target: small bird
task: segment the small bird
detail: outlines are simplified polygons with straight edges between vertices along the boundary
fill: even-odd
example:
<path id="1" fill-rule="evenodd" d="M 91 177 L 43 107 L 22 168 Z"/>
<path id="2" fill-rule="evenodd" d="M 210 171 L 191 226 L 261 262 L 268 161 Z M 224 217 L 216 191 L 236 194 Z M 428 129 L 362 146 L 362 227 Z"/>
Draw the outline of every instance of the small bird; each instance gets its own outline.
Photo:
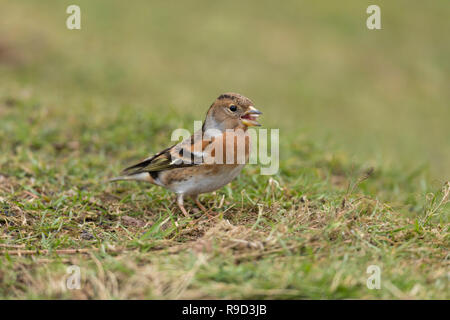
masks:
<path id="1" fill-rule="evenodd" d="M 209 212 L 198 199 L 198 195 L 216 190 L 231 182 L 241 171 L 248 161 L 250 149 L 250 137 L 247 133 L 248 127 L 261 125 L 255 120 L 263 113 L 255 108 L 251 100 L 237 93 L 226 93 L 219 96 L 210 107 L 207 113 L 201 129 L 196 132 L 190 137 L 138 163 L 123 170 L 122 175 L 109 181 L 117 181 L 126 180 L 145 181 L 168 189 L 177 194 L 177 204 L 184 215 L 189 216 L 184 206 L 184 200 L 186 196 L 190 196 L 204 213 Z"/>

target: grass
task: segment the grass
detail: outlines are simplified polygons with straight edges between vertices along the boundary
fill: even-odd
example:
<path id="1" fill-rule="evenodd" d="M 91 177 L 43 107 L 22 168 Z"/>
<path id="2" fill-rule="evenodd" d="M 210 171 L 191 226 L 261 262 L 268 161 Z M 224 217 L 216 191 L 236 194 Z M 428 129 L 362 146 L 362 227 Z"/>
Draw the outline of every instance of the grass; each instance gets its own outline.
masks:
<path id="1" fill-rule="evenodd" d="M 117 299 L 179 299 L 230 298 L 234 299 L 377 298 L 450 299 L 448 291 L 450 190 L 448 164 L 450 158 L 448 122 L 449 42 L 437 41 L 448 24 L 449 5 L 444 2 L 416 5 L 400 1 L 382 5 L 383 31 L 374 33 L 364 28 L 366 2 L 310 4 L 290 1 L 275 8 L 271 1 L 241 4 L 238 11 L 235 3 L 214 4 L 206 1 L 175 5 L 142 2 L 132 9 L 117 1 L 107 3 L 82 1 L 82 31 L 67 31 L 64 24 L 68 2 L 34 1 L 5 1 L 0 17 L 0 276 L 0 298 Z M 213 194 L 202 195 L 202 200 L 216 215 L 211 219 L 197 212 L 191 202 L 187 206 L 193 214 L 188 220 L 177 211 L 172 194 L 160 188 L 136 183 L 108 184 L 104 182 L 127 165 L 169 145 L 170 132 L 179 127 L 192 129 L 193 119 L 202 119 L 207 107 L 218 94 L 232 89 L 251 97 L 265 113 L 261 120 L 266 128 L 280 128 L 280 171 L 275 176 L 260 176 L 258 166 L 247 166 L 236 181 Z M 82 275 L 81 290 L 66 289 L 67 266 L 79 265 Z M 369 290 L 366 285 L 368 265 L 381 267 L 381 290 Z"/>

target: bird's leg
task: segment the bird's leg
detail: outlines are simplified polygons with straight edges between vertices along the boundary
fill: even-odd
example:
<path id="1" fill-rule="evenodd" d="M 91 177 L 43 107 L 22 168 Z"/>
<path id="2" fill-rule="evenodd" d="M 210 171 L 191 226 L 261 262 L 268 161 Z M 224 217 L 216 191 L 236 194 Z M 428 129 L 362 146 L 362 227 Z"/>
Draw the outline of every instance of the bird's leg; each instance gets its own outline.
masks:
<path id="1" fill-rule="evenodd" d="M 184 204 L 184 198 L 183 194 L 178 194 L 177 197 L 177 204 L 180 209 L 185 216 L 188 217 L 189 217 L 189 215 L 184 207 L 183 202 Z"/>
<path id="2" fill-rule="evenodd" d="M 192 196 L 192 198 L 195 202 L 197 206 L 201 209 L 201 211 L 209 217 L 209 219 L 213 219 L 214 217 L 215 216 L 210 214 L 210 210 L 206 209 L 201 203 L 198 198 L 198 194 L 197 196 Z"/>
<path id="3" fill-rule="evenodd" d="M 206 209 L 199 200 L 198 197 L 198 195 L 194 196 L 192 196 L 192 198 L 196 204 L 201 210 L 202 211 L 206 214 L 208 214 L 209 210 Z"/>

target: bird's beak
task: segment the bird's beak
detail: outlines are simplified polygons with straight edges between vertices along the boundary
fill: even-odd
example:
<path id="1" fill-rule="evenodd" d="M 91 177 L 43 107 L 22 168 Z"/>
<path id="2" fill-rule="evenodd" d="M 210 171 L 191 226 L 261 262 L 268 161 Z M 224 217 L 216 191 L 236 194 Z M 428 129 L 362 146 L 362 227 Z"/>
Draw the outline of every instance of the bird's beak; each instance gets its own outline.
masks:
<path id="1" fill-rule="evenodd" d="M 263 113 L 252 106 L 250 106 L 246 112 L 241 116 L 241 120 L 243 124 L 250 127 L 251 126 L 262 126 L 255 120 Z"/>

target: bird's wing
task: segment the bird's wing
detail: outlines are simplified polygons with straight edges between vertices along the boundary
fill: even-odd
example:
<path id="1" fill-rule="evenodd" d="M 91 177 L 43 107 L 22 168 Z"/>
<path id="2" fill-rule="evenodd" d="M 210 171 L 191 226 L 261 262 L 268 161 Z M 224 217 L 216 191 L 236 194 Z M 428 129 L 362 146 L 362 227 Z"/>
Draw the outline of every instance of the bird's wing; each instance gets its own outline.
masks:
<path id="1" fill-rule="evenodd" d="M 123 172 L 124 175 L 133 175 L 145 172 L 154 172 L 198 165 L 207 164 L 222 164 L 231 162 L 235 164 L 240 163 L 244 163 L 248 160 L 249 152 L 249 136 L 245 134 L 227 133 L 213 137 L 209 139 L 203 139 L 203 132 L 199 131 L 190 137 L 177 144 L 170 147 L 151 157 L 146 159 L 139 163 L 127 168 Z M 230 151 L 232 158 L 228 160 Z M 240 154 L 243 156 L 241 160 Z"/>
<path id="2" fill-rule="evenodd" d="M 159 153 L 123 170 L 123 175 L 133 175 L 144 172 L 153 172 L 165 170 L 169 170 L 183 167 L 187 167 L 202 164 L 203 160 L 203 149 L 212 141 L 205 141 L 200 138 L 196 140 L 196 135 L 202 132 L 196 133 L 189 138 L 160 152 Z M 198 148 L 199 152 L 195 152 Z"/>

